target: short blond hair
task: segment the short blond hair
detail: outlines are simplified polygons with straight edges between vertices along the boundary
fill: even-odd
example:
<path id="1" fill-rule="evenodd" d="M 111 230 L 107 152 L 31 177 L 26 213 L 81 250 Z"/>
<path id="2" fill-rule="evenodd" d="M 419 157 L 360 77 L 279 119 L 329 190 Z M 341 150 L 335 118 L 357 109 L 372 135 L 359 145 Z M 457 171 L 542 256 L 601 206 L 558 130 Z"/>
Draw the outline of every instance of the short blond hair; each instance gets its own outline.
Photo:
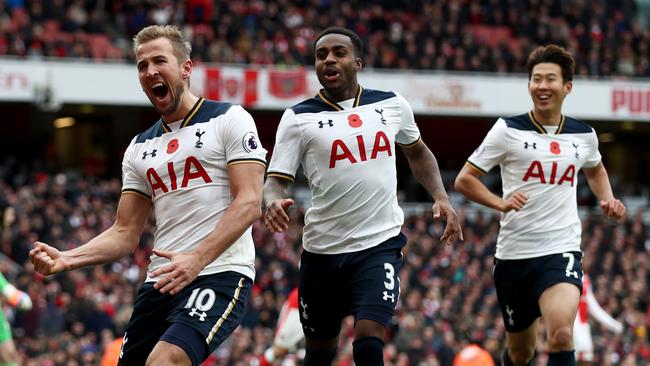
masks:
<path id="1" fill-rule="evenodd" d="M 170 40 L 176 57 L 182 62 L 190 59 L 191 50 L 191 46 L 179 28 L 174 25 L 153 25 L 144 28 L 135 35 L 133 39 L 133 50 L 135 55 L 139 46 L 150 41 L 160 38 L 166 38 Z"/>

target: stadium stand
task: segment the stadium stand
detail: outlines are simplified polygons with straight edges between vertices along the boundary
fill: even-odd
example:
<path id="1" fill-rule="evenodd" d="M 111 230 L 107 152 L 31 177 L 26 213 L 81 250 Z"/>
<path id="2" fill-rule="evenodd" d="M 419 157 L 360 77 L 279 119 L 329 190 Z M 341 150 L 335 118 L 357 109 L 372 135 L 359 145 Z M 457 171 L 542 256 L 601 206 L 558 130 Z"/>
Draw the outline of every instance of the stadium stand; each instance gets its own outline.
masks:
<path id="1" fill-rule="evenodd" d="M 192 34 L 193 58 L 196 62 L 271 65 L 313 64 L 309 49 L 317 31 L 333 24 L 351 27 L 365 39 L 365 67 L 378 68 L 511 73 L 525 72 L 523 58 L 536 45 L 553 41 L 567 47 L 577 60 L 577 75 L 596 77 L 650 77 L 650 35 L 636 1 L 486 0 L 413 1 L 237 0 L 215 2 L 207 0 L 44 0 L 0 0 L 0 56 L 24 59 L 65 58 L 93 62 L 132 62 L 130 37 L 145 24 L 180 24 Z M 37 237 L 62 249 L 73 248 L 111 226 L 121 187 L 119 178 L 102 179 L 69 172 L 54 174 L 36 163 L 28 166 L 4 155 L 0 161 L 0 248 L 10 260 L 0 260 L 0 271 L 35 300 L 32 311 L 10 315 L 22 365 L 99 365 L 106 347 L 120 335 L 130 316 L 134 293 L 142 280 L 152 245 L 153 220 L 149 224 L 135 253 L 115 263 L 46 277 L 35 274 L 27 260 L 27 252 Z M 491 270 L 499 216 L 471 205 L 461 205 L 465 243 L 444 247 L 438 241 L 443 225 L 433 221 L 426 210 L 409 210 L 404 229 L 409 238 L 402 274 L 402 298 L 385 347 L 386 365 L 452 365 L 453 357 L 467 344 L 478 343 L 498 361 L 505 335 L 492 283 Z M 614 336 L 596 324 L 593 328 L 596 353 L 594 365 L 650 365 L 650 302 L 649 283 L 650 227 L 642 214 L 649 212 L 647 198 L 633 206 L 623 224 L 616 226 L 586 205 L 583 226 L 584 265 L 592 277 L 595 295 L 604 309 L 626 325 L 623 334 Z M 292 223 L 287 233 L 270 235 L 259 221 L 254 226 L 258 271 L 246 318 L 234 335 L 203 365 L 250 364 L 271 344 L 280 306 L 296 282 L 301 243 L 303 207 L 292 210 Z M 352 324 L 345 323 L 337 365 L 352 365 Z M 615 190 L 636 195 L 649 189 L 634 182 L 622 182 Z M 593 199 L 579 193 L 580 204 L 593 204 Z M 543 347 L 536 364 L 545 364 Z M 447 182 L 453 181 L 454 172 L 447 174 Z"/>
<path id="2" fill-rule="evenodd" d="M 242 1 L 215 2 L 198 0 L 186 1 L 74 1 L 52 0 L 48 1 L 0 1 L 0 54 L 28 58 L 63 57 L 96 60 L 131 60 L 130 38 L 146 24 L 179 24 L 192 34 L 193 58 L 196 62 L 291 65 L 312 63 L 309 49 L 317 31 L 333 24 L 353 28 L 366 43 L 365 65 L 372 68 L 383 68 L 520 73 L 525 72 L 523 59 L 535 46 L 553 42 L 564 46 L 577 58 L 576 74 L 586 76 L 650 77 L 650 35 L 635 1 L 525 1 L 503 0 L 441 1 L 385 1 L 366 4 L 359 1 Z"/>
<path id="3" fill-rule="evenodd" d="M 74 247 L 108 227 L 115 212 L 114 204 L 120 192 L 120 180 L 101 180 L 69 174 L 51 175 L 37 169 L 25 169 L 6 161 L 0 163 L 0 209 L 2 213 L 1 244 L 3 253 L 24 268 L 8 277 L 19 287 L 28 291 L 34 300 L 34 309 L 24 314 L 17 314 L 12 321 L 23 365 L 98 365 L 104 349 L 120 333 L 129 317 L 134 293 L 143 277 L 152 240 L 153 225 L 148 226 L 134 255 L 113 264 L 65 273 L 52 277 L 43 277 L 34 273 L 26 258 L 31 242 L 38 237 L 63 248 Z M 479 343 L 496 359 L 502 350 L 504 330 L 499 314 L 491 275 L 492 259 L 498 226 L 498 216 L 490 211 L 477 211 L 468 206 L 462 206 L 461 213 L 464 222 L 465 242 L 454 246 L 443 246 L 437 240 L 444 226 L 431 219 L 430 213 L 410 214 L 403 227 L 410 241 L 404 251 L 405 264 L 401 274 L 402 295 L 395 322 L 391 325 L 385 354 L 387 365 L 451 365 L 456 352 L 469 343 Z M 596 364 L 640 365 L 650 362 L 650 348 L 647 337 L 650 324 L 650 295 L 647 291 L 649 276 L 650 228 L 643 222 L 640 211 L 631 213 L 621 225 L 615 225 L 596 213 L 590 213 L 583 219 L 585 266 L 593 278 L 594 294 L 607 311 L 625 324 L 625 332 L 618 337 L 595 325 Z M 285 234 L 269 234 L 258 221 L 253 228 L 257 246 L 257 279 L 242 327 L 204 365 L 248 364 L 270 344 L 281 304 L 295 284 L 301 243 L 303 208 L 292 210 L 292 224 Z M 351 365 L 352 324 L 346 323 L 337 365 Z M 543 350 L 537 360 L 542 364 Z"/>

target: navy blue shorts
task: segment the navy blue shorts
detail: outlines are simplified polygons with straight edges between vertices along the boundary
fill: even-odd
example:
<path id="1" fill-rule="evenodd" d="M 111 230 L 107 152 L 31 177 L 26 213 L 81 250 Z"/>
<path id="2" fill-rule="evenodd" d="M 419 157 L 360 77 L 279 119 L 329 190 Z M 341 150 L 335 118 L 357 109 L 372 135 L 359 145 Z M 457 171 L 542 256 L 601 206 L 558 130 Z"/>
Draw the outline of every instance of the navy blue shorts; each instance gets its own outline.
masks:
<path id="1" fill-rule="evenodd" d="M 495 258 L 493 273 L 497 296 L 505 327 L 508 332 L 519 332 L 527 329 L 541 314 L 538 301 L 542 293 L 548 288 L 556 284 L 565 282 L 575 284 L 582 292 L 582 279 L 583 273 L 581 265 L 582 252 L 566 252 L 533 258 L 517 260 L 500 260 Z"/>
<path id="2" fill-rule="evenodd" d="M 363 319 L 372 320 L 384 325 L 388 324 L 394 314 L 400 292 L 399 274 L 403 261 L 401 250 L 406 243 L 406 235 L 401 234 L 388 240 L 375 247 L 356 252 L 332 255 L 311 253 L 303 250 L 300 267 L 299 301 L 300 317 L 304 332 L 308 336 L 320 339 L 328 339 L 336 337 L 340 332 L 342 318 L 353 314 L 356 322 Z"/>
<path id="3" fill-rule="evenodd" d="M 177 345 L 185 351 L 194 365 L 199 365 L 234 331 L 243 317 L 252 285 L 252 279 L 233 271 L 200 276 L 176 295 L 162 294 L 153 287 L 154 282 L 144 283 L 139 289 L 133 312 L 125 333 L 121 355 L 118 365 L 143 365 L 156 343 L 161 340 Z"/>

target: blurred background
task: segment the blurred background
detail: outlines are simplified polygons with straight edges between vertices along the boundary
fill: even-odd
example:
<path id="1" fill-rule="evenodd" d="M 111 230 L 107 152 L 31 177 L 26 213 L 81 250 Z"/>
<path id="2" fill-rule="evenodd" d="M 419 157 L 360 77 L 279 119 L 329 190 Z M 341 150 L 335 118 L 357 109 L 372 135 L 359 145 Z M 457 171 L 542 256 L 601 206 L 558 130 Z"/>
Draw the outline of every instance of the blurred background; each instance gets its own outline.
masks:
<path id="1" fill-rule="evenodd" d="M 189 35 L 193 48 L 192 90 L 200 96 L 243 104 L 255 119 L 263 146 L 272 152 L 277 125 L 285 108 L 314 95 L 320 88 L 313 72 L 312 42 L 319 31 L 334 25 L 350 28 L 361 36 L 365 45 L 360 83 L 364 88 L 396 90 L 412 104 L 422 136 L 438 159 L 447 190 L 463 218 L 465 242 L 447 247 L 438 242 L 445 223 L 432 220 L 430 199 L 412 176 L 403 156 L 398 156 L 399 197 L 407 217 L 403 230 L 409 237 L 402 274 L 402 296 L 385 346 L 386 365 L 451 365 L 454 356 L 469 342 L 480 343 L 497 361 L 506 340 L 492 282 L 491 271 L 499 214 L 465 201 L 452 188 L 456 174 L 498 117 L 525 113 L 533 107 L 527 92 L 526 57 L 535 46 L 555 43 L 566 47 L 577 60 L 573 92 L 565 100 L 564 113 L 587 121 L 598 133 L 600 149 L 615 192 L 628 207 L 628 215 L 620 224 L 602 217 L 582 175 L 577 193 L 583 225 L 584 269 L 592 278 L 595 296 L 604 309 L 625 324 L 623 333 L 616 336 L 594 323 L 595 365 L 650 365 L 650 296 L 648 291 L 650 236 L 650 1 L 522 0 L 361 1 L 315 0 L 304 1 L 122 0 L 0 0 L 0 107 L 4 127 L 0 137 L 1 272 L 19 288 L 30 293 L 35 307 L 27 313 L 6 310 L 23 365 L 99 365 L 105 346 L 122 333 L 129 318 L 136 289 L 141 284 L 152 245 L 153 219 L 148 225 L 136 253 L 115 263 L 48 277 L 35 274 L 26 256 L 34 240 L 42 240 L 65 250 L 79 245 L 111 226 L 119 196 L 122 155 L 131 138 L 159 119 L 139 86 L 131 46 L 132 35 L 148 24 L 177 24 Z M 310 193 L 300 178 L 291 188 L 300 205 L 292 211 L 292 225 L 286 233 L 270 235 L 259 221 L 253 226 L 257 249 L 257 276 L 244 323 L 204 365 L 250 365 L 271 343 L 281 303 L 296 284 L 297 264 L 301 249 L 302 218 Z M 350 319 L 346 320 L 337 365 L 352 365 Z M 484 179 L 495 192 L 501 189 L 497 168 Z M 546 365 L 544 345 L 540 341 L 535 365 Z M 301 362 L 294 354 L 277 364 L 291 365 Z"/>

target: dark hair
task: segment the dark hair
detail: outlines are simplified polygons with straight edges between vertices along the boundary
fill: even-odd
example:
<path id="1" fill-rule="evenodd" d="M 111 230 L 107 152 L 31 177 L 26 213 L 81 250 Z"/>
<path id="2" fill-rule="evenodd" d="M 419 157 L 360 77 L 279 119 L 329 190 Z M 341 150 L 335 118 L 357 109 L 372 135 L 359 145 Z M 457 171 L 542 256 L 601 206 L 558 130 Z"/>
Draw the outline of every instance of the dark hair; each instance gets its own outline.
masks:
<path id="1" fill-rule="evenodd" d="M 530 53 L 527 64 L 529 79 L 530 80 L 532 76 L 532 71 L 535 66 L 540 63 L 553 63 L 559 65 L 561 69 L 563 81 L 565 83 L 573 80 L 574 69 L 575 67 L 575 62 L 571 54 L 564 49 L 564 48 L 554 44 L 551 44 L 546 46 L 539 46 Z"/>
<path id="2" fill-rule="evenodd" d="M 340 27 L 329 27 L 318 34 L 313 44 L 315 49 L 316 44 L 320 39 L 326 35 L 331 34 L 339 34 L 347 36 L 350 38 L 358 57 L 361 57 L 363 50 L 363 43 L 360 37 L 353 31 L 346 28 Z"/>

